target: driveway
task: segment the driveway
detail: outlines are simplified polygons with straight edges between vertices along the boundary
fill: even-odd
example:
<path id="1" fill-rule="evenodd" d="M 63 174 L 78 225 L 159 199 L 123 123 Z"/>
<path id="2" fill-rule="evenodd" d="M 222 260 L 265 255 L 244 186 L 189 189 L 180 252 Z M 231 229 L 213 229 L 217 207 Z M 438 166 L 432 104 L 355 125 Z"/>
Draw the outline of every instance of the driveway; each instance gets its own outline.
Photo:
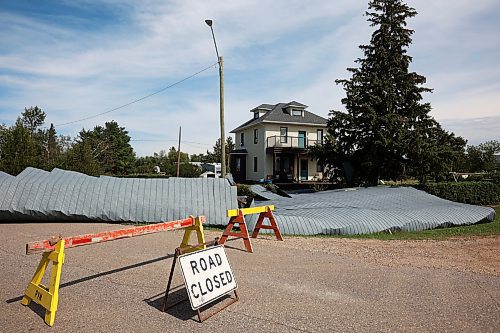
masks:
<path id="1" fill-rule="evenodd" d="M 66 261 L 63 266 L 59 306 L 53 328 L 44 325 L 38 306 L 25 307 L 18 303 L 40 259 L 40 255 L 24 255 L 24 243 L 61 233 L 67 236 L 121 228 L 121 225 L 80 223 L 0 224 L 0 321 L 4 332 L 65 332 L 69 331 L 116 332 L 191 332 L 195 331 L 218 332 L 429 332 L 497 332 L 500 325 L 500 237 L 438 241 L 389 241 L 288 237 L 281 243 L 267 236 L 253 241 L 254 254 L 244 252 L 242 240 L 228 241 L 226 248 L 239 288 L 239 301 L 201 324 L 187 301 L 165 313 L 158 310 L 165 289 L 174 251 L 182 239 L 182 231 L 166 232 L 66 250 Z M 177 269 L 173 286 L 182 286 L 181 272 Z M 207 231 L 207 240 L 221 234 L 217 232 Z M 180 287 L 173 298 L 185 292 Z"/>

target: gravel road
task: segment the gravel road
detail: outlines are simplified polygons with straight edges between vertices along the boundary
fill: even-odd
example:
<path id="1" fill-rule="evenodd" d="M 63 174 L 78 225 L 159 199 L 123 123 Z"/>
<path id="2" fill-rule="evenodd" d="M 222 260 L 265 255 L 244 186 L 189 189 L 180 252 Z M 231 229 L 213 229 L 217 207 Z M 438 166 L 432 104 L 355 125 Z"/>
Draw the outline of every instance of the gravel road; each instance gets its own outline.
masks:
<path id="1" fill-rule="evenodd" d="M 65 332 L 69 331 L 94 332 L 407 332 L 498 332 L 500 327 L 500 237 L 456 239 L 444 241 L 391 241 L 290 237 L 281 242 L 267 236 L 253 240 L 254 254 L 246 253 L 241 240 L 227 242 L 226 250 L 238 282 L 240 301 L 202 323 L 198 323 L 195 313 L 186 302 L 164 313 L 158 310 L 166 284 L 174 250 L 183 237 L 180 230 L 81 247 L 67 250 L 62 276 L 59 307 L 54 327 L 44 325 L 38 306 L 25 307 L 18 303 L 41 255 L 24 255 L 24 244 L 60 233 L 67 236 L 121 228 L 121 225 L 80 223 L 66 224 L 0 224 L 0 332 Z M 173 285 L 179 287 L 172 297 L 183 297 L 182 277 L 177 269 Z M 221 235 L 214 231 L 206 231 L 207 239 Z"/>

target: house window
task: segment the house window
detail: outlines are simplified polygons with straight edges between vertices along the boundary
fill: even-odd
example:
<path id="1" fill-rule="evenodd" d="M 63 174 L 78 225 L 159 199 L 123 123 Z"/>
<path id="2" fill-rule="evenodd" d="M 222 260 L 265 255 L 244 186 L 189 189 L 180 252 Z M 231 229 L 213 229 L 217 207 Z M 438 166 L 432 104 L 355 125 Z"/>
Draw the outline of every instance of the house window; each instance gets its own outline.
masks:
<path id="1" fill-rule="evenodd" d="M 254 129 L 254 144 L 257 144 L 258 142 L 258 129 Z"/>
<path id="2" fill-rule="evenodd" d="M 240 146 L 244 146 L 244 133 L 242 133 L 244 132 L 240 133 Z"/>
<path id="3" fill-rule="evenodd" d="M 317 160 L 316 172 L 323 172 L 324 168 L 324 166 L 318 161 Z"/>
<path id="4" fill-rule="evenodd" d="M 241 171 L 241 159 L 242 158 L 238 157 L 236 159 L 236 171 L 239 172 Z"/>
<path id="5" fill-rule="evenodd" d="M 254 119 L 258 119 L 259 117 L 259 112 L 257 111 L 255 112 L 254 113 Z"/>
<path id="6" fill-rule="evenodd" d="M 253 166 L 253 171 L 256 172 L 258 171 L 258 166 L 257 168 L 258 162 L 258 158 L 256 157 L 254 157 Z"/>
<path id="7" fill-rule="evenodd" d="M 319 144 L 323 144 L 323 129 L 318 129 L 317 132 L 317 143 Z"/>
<path id="8" fill-rule="evenodd" d="M 286 127 L 280 127 L 280 143 L 287 143 L 288 132 L 288 128 Z"/>
<path id="9" fill-rule="evenodd" d="M 303 110 L 297 109 L 292 109 L 292 116 L 302 116 L 303 114 Z"/>

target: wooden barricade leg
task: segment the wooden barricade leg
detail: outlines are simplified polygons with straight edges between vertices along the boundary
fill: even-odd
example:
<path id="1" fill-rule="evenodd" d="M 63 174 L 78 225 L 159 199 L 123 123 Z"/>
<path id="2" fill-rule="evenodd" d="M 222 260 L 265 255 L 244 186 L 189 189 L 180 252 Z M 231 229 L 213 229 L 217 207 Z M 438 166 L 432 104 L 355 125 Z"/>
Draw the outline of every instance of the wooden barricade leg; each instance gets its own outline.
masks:
<path id="1" fill-rule="evenodd" d="M 257 223 L 252 234 L 252 238 L 256 238 L 258 236 L 260 229 L 266 229 L 273 230 L 277 239 L 283 242 L 283 238 L 280 231 L 273 214 L 269 207 L 268 207 L 265 212 L 260 213 L 258 219 Z M 270 225 L 264 225 L 263 223 L 265 218 L 269 219 Z"/>
<path id="2" fill-rule="evenodd" d="M 45 321 L 49 326 L 53 326 L 58 304 L 58 295 L 62 269 L 62 266 L 64 262 L 64 240 L 59 240 L 56 245 L 53 251 L 44 253 L 35 273 L 25 292 L 25 295 L 20 303 L 27 306 L 33 301 L 45 308 Z M 41 282 L 47 267 L 51 260 L 53 263 L 49 287 L 44 286 Z"/>
<path id="3" fill-rule="evenodd" d="M 194 225 L 190 227 L 185 228 L 185 232 L 180 247 L 181 249 L 190 248 L 190 249 L 184 252 L 191 252 L 204 249 L 207 247 L 204 245 L 205 241 L 205 237 L 204 233 L 203 224 L 201 218 L 199 217 L 194 218 L 193 216 L 189 216 L 195 220 Z M 193 231 L 195 231 L 197 235 L 197 238 L 199 246 L 195 247 L 191 247 L 189 244 L 190 236 Z"/>
<path id="4" fill-rule="evenodd" d="M 239 210 L 237 216 L 232 216 L 229 221 L 227 226 L 224 231 L 222 236 L 219 241 L 219 244 L 224 244 L 230 235 L 231 236 L 242 238 L 247 252 L 253 253 L 252 243 L 250 242 L 248 230 L 246 224 L 243 213 Z M 233 232 L 232 230 L 236 222 L 241 230 L 238 232 Z"/>

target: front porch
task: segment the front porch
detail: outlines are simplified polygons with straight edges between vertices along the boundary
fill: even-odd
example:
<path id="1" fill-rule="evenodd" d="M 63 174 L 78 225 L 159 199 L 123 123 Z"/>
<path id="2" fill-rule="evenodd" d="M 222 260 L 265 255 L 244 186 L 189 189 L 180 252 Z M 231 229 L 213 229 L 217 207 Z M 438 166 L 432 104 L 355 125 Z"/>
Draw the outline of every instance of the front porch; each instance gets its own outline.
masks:
<path id="1" fill-rule="evenodd" d="M 317 161 L 308 154 L 306 150 L 302 149 L 295 149 L 273 148 L 272 152 L 267 154 L 267 161 L 272 160 L 272 172 L 268 173 L 267 178 L 272 178 L 272 183 L 290 183 L 307 182 L 322 181 L 323 175 L 317 165 Z"/>

